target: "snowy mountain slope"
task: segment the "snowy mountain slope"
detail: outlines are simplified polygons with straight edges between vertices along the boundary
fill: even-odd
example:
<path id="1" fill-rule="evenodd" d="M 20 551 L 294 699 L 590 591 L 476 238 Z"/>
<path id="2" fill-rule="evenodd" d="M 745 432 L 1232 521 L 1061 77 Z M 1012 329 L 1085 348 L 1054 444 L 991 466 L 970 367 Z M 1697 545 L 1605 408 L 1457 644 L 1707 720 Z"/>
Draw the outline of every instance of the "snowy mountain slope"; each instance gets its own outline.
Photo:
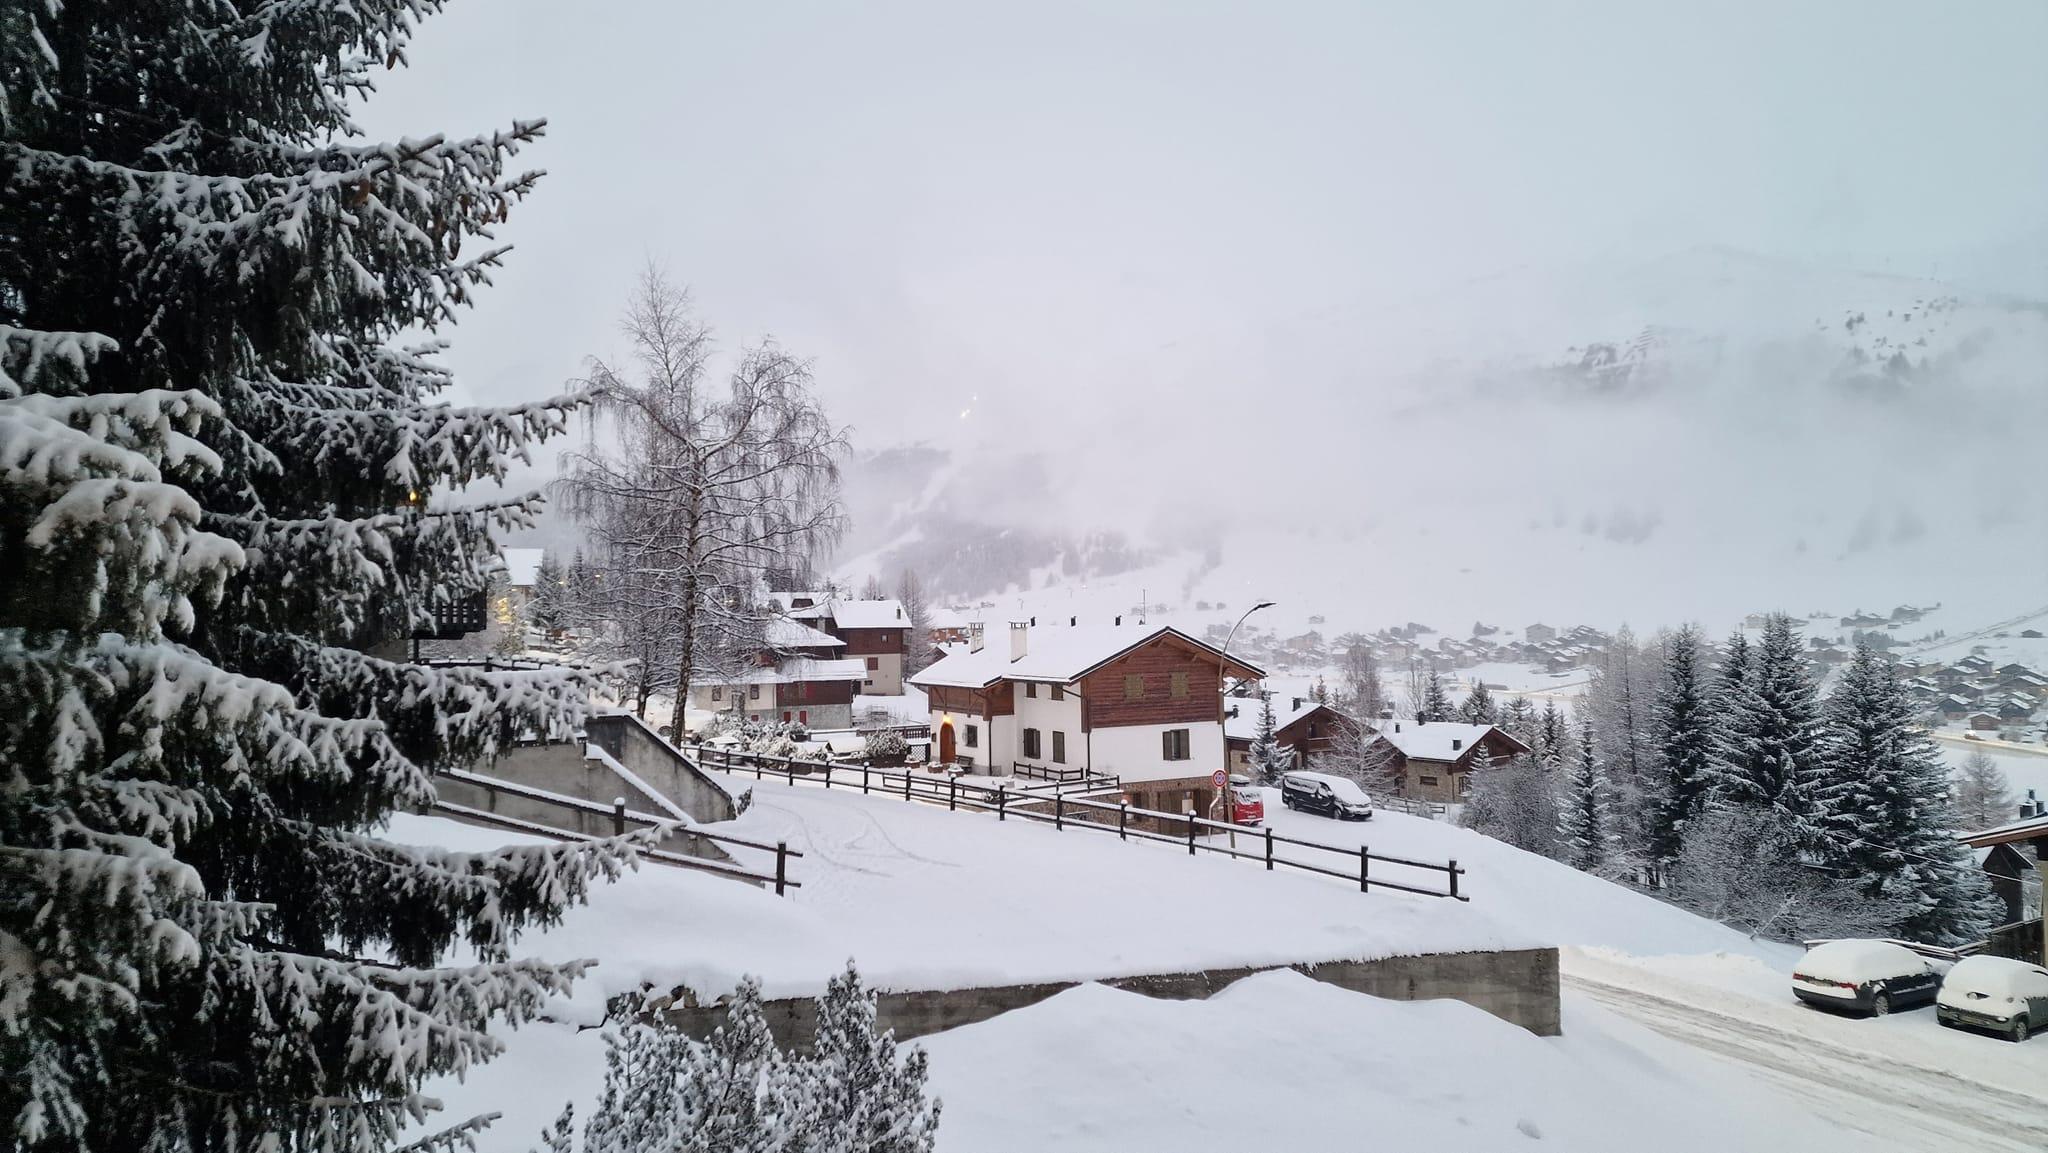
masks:
<path id="1" fill-rule="evenodd" d="M 1372 606 L 1360 624 L 1432 618 L 1733 619 L 1761 607 L 1947 601 L 1991 619 L 2039 604 L 2028 575 L 2048 568 L 2048 527 L 2034 445 L 2048 418 L 2048 309 L 1932 281 L 1821 268 L 1702 248 L 1657 261 L 1505 275 L 1387 309 L 1335 309 L 1259 332 L 1212 332 L 1176 344 L 1115 386 L 1075 396 L 1049 390 L 1047 410 L 988 436 L 921 450 L 928 474 L 954 477 L 865 527 L 847 557 L 861 568 L 942 567 L 949 545 L 984 553 L 983 563 L 945 570 L 944 591 L 975 599 L 1015 584 L 1094 582 L 1136 574 L 1187 599 L 1232 600 L 1248 587 L 1334 616 L 1345 603 Z M 1122 547 L 1099 558 L 1067 545 L 1101 529 L 1122 532 Z M 916 551 L 880 547 L 908 527 L 930 527 Z"/>

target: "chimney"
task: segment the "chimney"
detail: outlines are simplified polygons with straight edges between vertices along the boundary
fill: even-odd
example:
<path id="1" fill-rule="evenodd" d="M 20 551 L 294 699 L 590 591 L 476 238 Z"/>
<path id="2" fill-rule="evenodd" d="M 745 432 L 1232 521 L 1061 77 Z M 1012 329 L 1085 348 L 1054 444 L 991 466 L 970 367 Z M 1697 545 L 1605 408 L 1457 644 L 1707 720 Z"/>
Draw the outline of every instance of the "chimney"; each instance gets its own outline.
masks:
<path id="1" fill-rule="evenodd" d="M 1459 738 L 1452 738 L 1451 743 L 1451 747 L 1452 751 L 1459 751 L 1462 747 L 1463 741 Z"/>
<path id="2" fill-rule="evenodd" d="M 1078 619 L 1077 616 L 1070 616 L 1070 627 L 1076 627 L 1078 623 Z"/>
<path id="3" fill-rule="evenodd" d="M 1393 725 L 1393 731 L 1397 733 L 1401 732 L 1401 721 L 1396 720 Z"/>
<path id="4" fill-rule="evenodd" d="M 895 619 L 902 619 L 903 614 L 901 606 L 899 604 L 895 611 Z"/>
<path id="5" fill-rule="evenodd" d="M 982 622 L 969 622 L 968 628 L 969 652 L 976 653 L 982 651 L 984 644 L 984 626 Z"/>
<path id="6" fill-rule="evenodd" d="M 1010 660 L 1014 662 L 1021 659 L 1027 654 L 1029 625 L 1025 622 L 1014 621 L 1009 623 Z"/>
<path id="7" fill-rule="evenodd" d="M 1297 696 L 1291 698 L 1291 702 L 1290 711 L 1299 711 L 1303 705 L 1303 698 Z"/>
<path id="8" fill-rule="evenodd" d="M 1122 615 L 1117 615 L 1114 619 L 1114 624 L 1117 626 L 1121 626 L 1122 620 Z"/>
<path id="9" fill-rule="evenodd" d="M 1036 627 L 1036 619 L 1035 615 L 1029 618 L 1029 625 L 1032 627 Z"/>

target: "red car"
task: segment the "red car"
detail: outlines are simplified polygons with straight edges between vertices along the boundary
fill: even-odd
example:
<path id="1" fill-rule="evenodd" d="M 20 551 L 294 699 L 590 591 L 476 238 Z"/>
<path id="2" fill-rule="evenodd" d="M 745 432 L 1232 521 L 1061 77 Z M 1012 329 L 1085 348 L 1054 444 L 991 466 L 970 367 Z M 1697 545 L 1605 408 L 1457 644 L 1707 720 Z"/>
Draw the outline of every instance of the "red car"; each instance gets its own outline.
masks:
<path id="1" fill-rule="evenodd" d="M 1230 779 L 1231 812 L 1230 819 L 1235 825 L 1256 826 L 1263 822 L 1264 814 L 1262 793 L 1251 785 L 1250 781 L 1246 776 L 1233 774 Z"/>

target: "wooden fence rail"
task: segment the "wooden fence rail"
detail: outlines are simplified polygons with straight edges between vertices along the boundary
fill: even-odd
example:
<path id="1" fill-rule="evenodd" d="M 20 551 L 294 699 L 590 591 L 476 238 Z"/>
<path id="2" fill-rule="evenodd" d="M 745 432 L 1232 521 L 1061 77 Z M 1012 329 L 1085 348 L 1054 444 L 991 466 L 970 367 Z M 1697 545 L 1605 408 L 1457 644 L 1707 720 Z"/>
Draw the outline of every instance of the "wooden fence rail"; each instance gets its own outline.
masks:
<path id="1" fill-rule="evenodd" d="M 1185 845 L 1190 856 L 1205 852 L 1261 862 L 1268 871 L 1284 867 L 1358 883 L 1361 893 L 1377 887 L 1424 896 L 1470 901 L 1460 881 L 1466 871 L 1455 859 L 1440 863 L 1373 853 L 1363 844 L 1354 849 L 1278 834 L 1270 828 L 1254 829 L 1187 814 L 1170 813 L 1056 791 L 1050 793 L 963 781 L 958 775 L 936 776 L 932 774 L 786 757 L 772 757 L 709 746 L 694 746 L 684 751 L 699 758 L 700 767 L 828 789 L 840 788 L 964 810 L 1047 824 L 1060 831 L 1076 828 L 1115 833 L 1119 838 Z M 1373 872 L 1374 864 L 1443 875 L 1440 887 L 1389 879 Z M 1327 861 L 1303 860 L 1275 853 L 1276 846 L 1288 846 L 1330 855 Z M 1200 838 L 1203 829 L 1228 836 L 1226 844 Z M 1241 837 L 1256 847 L 1242 850 L 1235 843 Z"/>

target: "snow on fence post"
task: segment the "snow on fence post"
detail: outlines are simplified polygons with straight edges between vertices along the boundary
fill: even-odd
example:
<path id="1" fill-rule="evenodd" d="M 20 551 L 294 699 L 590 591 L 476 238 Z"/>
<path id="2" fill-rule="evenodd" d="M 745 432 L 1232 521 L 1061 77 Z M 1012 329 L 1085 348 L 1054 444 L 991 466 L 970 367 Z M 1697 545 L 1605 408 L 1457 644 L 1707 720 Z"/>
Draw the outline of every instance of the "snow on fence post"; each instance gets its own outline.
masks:
<path id="1" fill-rule="evenodd" d="M 615 797 L 613 802 L 612 823 L 614 836 L 622 836 L 625 831 L 625 821 L 626 803 L 624 797 Z"/>
<path id="2" fill-rule="evenodd" d="M 1362 844 L 1359 849 L 1360 879 L 1361 892 L 1369 891 L 1368 871 L 1369 867 L 1369 854 L 1366 846 Z"/>
<path id="3" fill-rule="evenodd" d="M 785 896 L 787 860 L 787 846 L 786 841 L 778 841 L 776 852 L 775 879 L 775 893 L 779 896 Z"/>
<path id="4" fill-rule="evenodd" d="M 1055 825 L 1056 831 L 1063 830 L 1063 795 L 1055 792 Z"/>
<path id="5" fill-rule="evenodd" d="M 828 789 L 831 787 L 833 771 L 833 764 L 827 759 L 818 763 L 822 765 L 824 772 L 824 787 Z"/>
<path id="6" fill-rule="evenodd" d="M 949 789 L 948 806 L 950 811 L 957 811 L 958 787 L 958 777 L 949 777 Z"/>
<path id="7" fill-rule="evenodd" d="M 1190 856 L 1194 856 L 1196 852 L 1196 818 L 1193 811 L 1189 810 L 1186 814 L 1188 851 Z"/>
<path id="8" fill-rule="evenodd" d="M 868 795 L 870 786 L 870 779 L 871 759 L 862 762 L 862 791 L 863 795 Z"/>
<path id="9" fill-rule="evenodd" d="M 912 795 L 912 782 L 910 769 L 906 766 L 903 772 L 903 796 L 906 801 L 911 799 Z"/>
<path id="10" fill-rule="evenodd" d="M 1274 870 L 1274 842 L 1272 829 L 1269 825 L 1264 831 L 1264 858 L 1266 871 Z"/>
<path id="11" fill-rule="evenodd" d="M 999 785 L 996 793 L 997 811 L 999 821 L 1006 821 L 1006 787 Z"/>

